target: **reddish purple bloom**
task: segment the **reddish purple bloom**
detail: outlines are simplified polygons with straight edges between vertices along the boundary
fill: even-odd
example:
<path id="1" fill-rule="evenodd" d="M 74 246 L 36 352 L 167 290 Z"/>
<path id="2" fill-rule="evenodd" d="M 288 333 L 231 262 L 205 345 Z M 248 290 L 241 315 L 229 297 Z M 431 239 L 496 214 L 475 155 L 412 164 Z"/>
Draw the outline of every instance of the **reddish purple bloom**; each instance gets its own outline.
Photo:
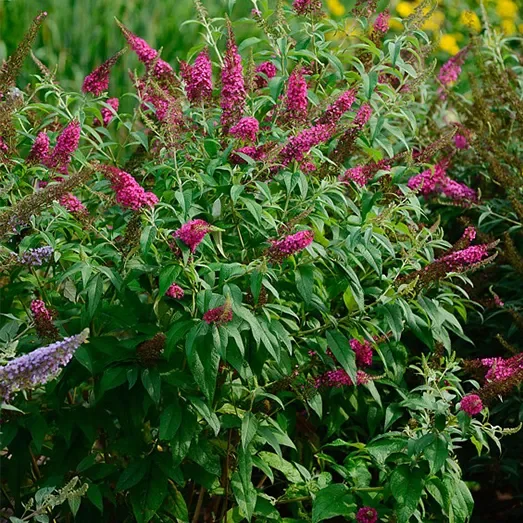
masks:
<path id="1" fill-rule="evenodd" d="M 325 112 L 321 117 L 317 123 L 324 124 L 329 124 L 333 125 L 337 124 L 343 114 L 349 110 L 354 102 L 356 97 L 356 93 L 355 90 L 348 90 L 341 94 L 337 100 L 327 108 Z"/>
<path id="2" fill-rule="evenodd" d="M 37 299 L 31 302 L 30 307 L 38 335 L 42 338 L 55 339 L 58 337 L 58 331 L 53 322 L 53 314 L 47 308 L 45 304 L 42 300 Z"/>
<path id="3" fill-rule="evenodd" d="M 70 193 L 68 193 L 61 197 L 59 202 L 61 206 L 68 210 L 71 214 L 76 215 L 87 215 L 87 209 L 80 201 L 77 197 Z"/>
<path id="4" fill-rule="evenodd" d="M 120 57 L 123 52 L 119 52 L 107 60 L 102 64 L 91 72 L 88 76 L 85 77 L 82 87 L 82 91 L 85 93 L 91 93 L 95 96 L 100 96 L 103 92 L 108 90 L 109 84 L 109 77 L 111 69 Z"/>
<path id="5" fill-rule="evenodd" d="M 523 370 L 523 353 L 521 353 L 509 358 L 485 358 L 480 360 L 482 365 L 489 368 L 485 376 L 486 381 L 503 381 L 520 371 Z"/>
<path id="6" fill-rule="evenodd" d="M 276 261 L 280 261 L 303 250 L 313 242 L 314 237 L 313 232 L 309 230 L 300 231 L 292 235 L 287 236 L 279 240 L 271 240 L 271 246 L 268 253 L 269 257 Z"/>
<path id="7" fill-rule="evenodd" d="M 202 242 L 205 236 L 211 229 L 211 225 L 200 219 L 196 219 L 190 221 L 185 224 L 174 233 L 174 236 L 179 239 L 188 246 L 193 253 L 194 253 L 199 244 Z"/>
<path id="8" fill-rule="evenodd" d="M 48 167 L 56 169 L 63 174 L 67 174 L 67 170 L 73 154 L 79 146 L 81 127 L 80 129 L 80 124 L 77 120 L 73 120 L 67 125 L 57 139 L 56 144 L 47 162 Z"/>
<path id="9" fill-rule="evenodd" d="M 243 113 L 245 104 L 246 94 L 241 57 L 237 48 L 232 30 L 229 30 L 229 35 L 222 74 L 222 86 L 220 106 L 222 110 L 221 121 L 222 126 L 227 130 L 239 121 Z"/>
<path id="10" fill-rule="evenodd" d="M 221 306 L 211 309 L 204 313 L 203 320 L 207 323 L 211 325 L 215 325 L 219 326 L 227 323 L 233 320 L 233 313 L 230 301 L 228 299 L 225 304 Z"/>
<path id="11" fill-rule="evenodd" d="M 196 58 L 193 66 L 181 61 L 181 75 L 184 81 L 188 99 L 193 103 L 202 101 L 211 97 L 213 88 L 212 81 L 212 66 L 207 49 L 204 49 Z"/>
<path id="12" fill-rule="evenodd" d="M 288 81 L 287 90 L 284 101 L 285 109 L 285 115 L 288 120 L 296 122 L 302 122 L 306 120 L 307 114 L 308 99 L 307 94 L 307 84 L 301 68 L 297 67 L 291 74 Z"/>
<path id="13" fill-rule="evenodd" d="M 102 169 L 105 175 L 110 179 L 112 188 L 115 192 L 116 196 L 116 200 L 122 207 L 129 208 L 135 211 L 147 206 L 153 206 L 158 202 L 158 198 L 151 192 L 146 192 L 136 181 L 130 174 L 112 166 L 103 166 Z"/>
<path id="14" fill-rule="evenodd" d="M 259 131 L 259 123 L 257 119 L 253 117 L 242 117 L 241 120 L 229 129 L 229 133 L 233 136 L 239 139 L 246 141 L 255 142 L 257 134 Z"/>
<path id="15" fill-rule="evenodd" d="M 261 147 L 251 146 L 246 146 L 238 149 L 232 152 L 230 158 L 232 163 L 237 164 L 242 164 L 247 162 L 243 158 L 235 153 L 240 153 L 247 156 L 251 157 L 253 160 L 257 161 L 261 160 L 265 157 L 265 153 Z"/>
<path id="16" fill-rule="evenodd" d="M 98 126 L 102 126 L 107 127 L 114 117 L 119 107 L 119 98 L 109 98 L 106 103 L 111 107 L 103 107 L 100 112 L 102 116 L 102 122 L 97 118 L 93 121 L 93 125 Z"/>
<path id="17" fill-rule="evenodd" d="M 308 129 L 303 130 L 297 135 L 290 138 L 287 143 L 282 149 L 280 153 L 280 160 L 282 165 L 286 166 L 294 160 L 298 162 L 302 162 L 305 156 L 310 150 L 313 147 L 327 141 L 331 137 L 333 130 L 332 126 L 323 124 L 319 124 Z"/>
<path id="18" fill-rule="evenodd" d="M 356 339 L 350 339 L 350 345 L 355 354 L 356 358 L 356 365 L 360 367 L 371 366 L 373 358 L 373 353 L 372 344 L 368 341 L 365 340 L 363 343 Z"/>
<path id="19" fill-rule="evenodd" d="M 159 79 L 172 72 L 172 67 L 168 63 L 161 59 L 158 59 L 159 54 L 157 50 L 153 49 L 144 39 L 140 38 L 131 32 L 121 24 L 119 24 L 130 47 L 136 54 L 139 60 L 147 66 L 148 70 L 154 62 L 153 74 Z"/>
<path id="20" fill-rule="evenodd" d="M 171 109 L 175 107 L 175 101 L 169 93 L 160 87 L 148 84 L 142 80 L 138 79 L 135 84 L 139 95 L 142 100 L 142 108 L 147 109 L 149 104 L 156 110 L 156 116 L 159 121 L 165 121 L 169 114 Z"/>
<path id="21" fill-rule="evenodd" d="M 365 186 L 372 177 L 381 169 L 389 171 L 391 167 L 386 160 L 380 160 L 382 161 L 370 163 L 366 165 L 350 168 L 337 178 L 342 183 L 347 183 L 351 180 L 361 187 Z"/>
<path id="22" fill-rule="evenodd" d="M 442 257 L 435 261 L 446 264 L 448 270 L 459 270 L 480 262 L 489 257 L 488 251 L 489 245 L 485 244 L 480 245 L 470 246 L 462 250 L 456 251 Z"/>
<path id="23" fill-rule="evenodd" d="M 388 10 L 386 10 L 379 14 L 374 23 L 373 27 L 376 32 L 381 33 L 383 34 L 387 32 L 389 28 L 389 24 L 390 14 Z"/>
<path id="24" fill-rule="evenodd" d="M 37 136 L 34 142 L 30 152 L 26 160 L 27 163 L 46 163 L 48 159 L 49 155 L 49 138 L 46 132 L 42 130 Z"/>
<path id="25" fill-rule="evenodd" d="M 0 152 L 4 154 L 8 152 L 9 148 L 2 137 L 0 137 Z"/>
<path id="26" fill-rule="evenodd" d="M 467 415 L 471 417 L 480 413 L 483 409 L 483 404 L 481 399 L 478 395 L 474 394 L 470 394 L 462 398 L 460 405 L 460 409 L 466 413 Z"/>
<path id="27" fill-rule="evenodd" d="M 255 80 L 257 88 L 262 88 L 267 86 L 270 79 L 276 76 L 277 72 L 276 66 L 270 61 L 266 61 L 258 65 L 255 70 L 257 74 Z"/>
<path id="28" fill-rule="evenodd" d="M 438 75 L 438 79 L 444 86 L 448 86 L 455 82 L 458 78 L 461 71 L 461 66 L 463 65 L 466 53 L 468 52 L 468 47 L 464 47 L 459 53 L 449 59 L 441 68 Z"/>
<path id="29" fill-rule="evenodd" d="M 378 514 L 376 510 L 371 507 L 366 506 L 359 509 L 356 515 L 356 523 L 376 523 L 378 518 Z"/>
<path id="30" fill-rule="evenodd" d="M 368 104 L 363 104 L 359 109 L 354 119 L 353 123 L 358 129 L 362 129 L 363 127 L 368 121 L 372 115 L 372 107 Z"/>
<path id="31" fill-rule="evenodd" d="M 458 134 L 457 133 L 454 137 L 454 141 L 456 148 L 461 149 L 468 149 L 469 145 L 467 139 L 464 135 Z"/>
<path id="32" fill-rule="evenodd" d="M 335 388 L 339 388 L 345 386 L 352 386 L 354 385 L 353 381 L 344 369 L 340 369 L 328 371 L 316 378 L 315 385 L 316 388 L 324 387 Z M 356 376 L 357 380 L 356 384 L 359 385 L 368 383 L 373 378 L 361 370 L 358 370 Z"/>
<path id="33" fill-rule="evenodd" d="M 168 289 L 165 294 L 169 297 L 175 299 L 180 299 L 184 297 L 184 291 L 181 287 L 174 283 L 168 288 Z"/>

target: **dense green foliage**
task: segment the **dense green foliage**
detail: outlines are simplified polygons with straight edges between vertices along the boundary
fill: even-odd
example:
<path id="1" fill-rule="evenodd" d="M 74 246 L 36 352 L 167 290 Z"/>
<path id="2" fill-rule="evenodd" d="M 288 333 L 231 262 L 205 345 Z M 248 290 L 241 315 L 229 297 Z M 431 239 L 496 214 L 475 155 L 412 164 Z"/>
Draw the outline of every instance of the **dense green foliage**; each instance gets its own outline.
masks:
<path id="1" fill-rule="evenodd" d="M 345 26 L 316 12 L 296 15 L 287 2 L 252 2 L 261 11 L 231 23 L 208 15 L 197 1 L 193 22 L 184 26 L 200 30 L 212 63 L 213 88 L 202 94 L 194 88 L 198 71 L 175 65 L 177 57 L 192 63 L 203 44 L 181 58 L 177 41 L 163 41 L 162 58 L 173 64 L 173 72 L 123 28 L 130 50 L 112 66 L 110 90 L 123 87 L 129 65 L 141 72 L 145 61 L 146 72 L 134 78 L 122 110 L 113 111 L 107 97 L 71 90 L 43 65 L 28 85 L 13 82 L 30 41 L 29 35 L 0 71 L 0 270 L 0 293 L 2 514 L 11 521 L 136 521 L 319 522 L 325 520 L 467 522 L 474 502 L 461 468 L 474 474 L 486 461 L 470 462 L 469 449 L 489 455 L 504 435 L 516 432 L 520 417 L 519 374 L 506 381 L 471 375 L 470 359 L 508 355 L 492 349 L 496 333 L 503 335 L 500 350 L 519 341 L 514 324 L 521 322 L 521 187 L 522 73 L 515 42 L 490 29 L 470 38 L 471 46 L 459 83 L 444 82 L 431 58 L 432 44 L 422 27 L 428 15 L 417 9 L 398 34 L 374 29 L 377 13 L 351 12 L 360 35 L 344 39 Z M 21 382 L 10 369 L 37 356 L 40 347 L 81 335 L 72 360 L 55 353 Z M 129 29 L 151 42 L 183 21 L 166 16 L 157 25 L 131 15 L 132 1 L 117 16 Z M 116 24 L 95 43 L 100 63 L 127 44 Z M 417 176 L 434 177 L 443 164 L 447 175 L 432 192 L 414 183 Z M 256 119 L 260 132 L 235 131 L 239 118 Z M 456 263 L 472 242 L 483 256 Z M 44 132 L 51 141 L 50 152 L 35 154 Z M 254 68 L 269 60 L 275 71 L 261 77 Z M 50 372 L 53 358 L 63 359 L 65 370 Z M 88 72 L 78 60 L 77 86 Z M 53 31 L 52 10 L 41 31 Z M 56 57 L 38 54 L 48 68 Z M 52 379 L 43 385 L 36 380 L 47 371 Z M 495 291 L 506 303 L 492 307 Z M 478 228 L 478 240 L 466 227 Z"/>

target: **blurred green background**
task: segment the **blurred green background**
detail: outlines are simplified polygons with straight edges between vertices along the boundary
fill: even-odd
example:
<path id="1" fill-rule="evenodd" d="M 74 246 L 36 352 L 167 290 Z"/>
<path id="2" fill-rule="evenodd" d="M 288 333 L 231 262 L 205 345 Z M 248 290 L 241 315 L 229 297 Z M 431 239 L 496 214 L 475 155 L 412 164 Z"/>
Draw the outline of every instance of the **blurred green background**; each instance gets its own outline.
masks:
<path id="1" fill-rule="evenodd" d="M 37 57 L 50 68 L 58 66 L 57 79 L 65 89 L 79 89 L 85 75 L 107 58 L 125 45 L 125 39 L 114 21 L 115 16 L 132 31 L 149 42 L 155 48 L 163 47 L 162 56 L 174 65 L 178 58 L 186 58 L 187 52 L 202 41 L 199 35 L 199 26 L 192 24 L 181 25 L 187 20 L 197 18 L 193 0 L 0 0 L 0 61 L 11 53 L 37 13 L 41 11 L 48 11 L 48 16 L 40 31 L 33 49 Z M 249 14 L 252 6 L 250 0 L 201 0 L 211 16 L 222 16 L 229 11 L 235 19 Z M 126 53 L 113 73 L 110 90 L 110 95 L 119 95 L 131 86 L 127 71 L 138 66 L 138 62 L 133 53 Z M 39 71 L 29 58 L 24 69 L 25 76 L 21 80 L 20 85 L 24 84 L 30 75 Z"/>

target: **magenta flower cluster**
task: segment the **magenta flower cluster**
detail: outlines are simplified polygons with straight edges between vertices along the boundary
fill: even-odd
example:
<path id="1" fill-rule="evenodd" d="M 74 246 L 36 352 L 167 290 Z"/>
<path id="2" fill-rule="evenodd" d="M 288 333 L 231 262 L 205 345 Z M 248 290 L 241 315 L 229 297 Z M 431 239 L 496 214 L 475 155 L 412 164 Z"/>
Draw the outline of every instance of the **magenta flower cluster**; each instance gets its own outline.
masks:
<path id="1" fill-rule="evenodd" d="M 366 506 L 359 509 L 356 515 L 356 523 L 376 523 L 378 516 L 377 510 L 371 507 Z"/>
<path id="2" fill-rule="evenodd" d="M 130 174 L 112 166 L 104 166 L 103 171 L 110 180 L 112 188 L 115 192 L 116 196 L 116 200 L 122 207 L 129 208 L 136 211 L 144 207 L 150 207 L 155 205 L 159 200 L 153 192 L 146 192 Z"/>
<path id="3" fill-rule="evenodd" d="M 323 124 L 336 125 L 339 121 L 343 114 L 350 110 L 356 98 L 356 90 L 347 90 L 339 96 L 335 102 L 329 106 L 319 120 L 318 123 Z"/>
<path id="4" fill-rule="evenodd" d="M 445 86 L 448 86 L 454 83 L 458 78 L 461 72 L 461 67 L 464 62 L 465 56 L 469 48 L 464 48 L 457 54 L 449 59 L 440 69 L 438 76 L 439 81 Z"/>
<path id="5" fill-rule="evenodd" d="M 327 141 L 331 137 L 333 130 L 332 126 L 324 124 L 319 124 L 310 128 L 302 130 L 299 134 L 290 138 L 287 143 L 282 149 L 279 156 L 282 165 L 286 166 L 294 160 L 301 163 L 304 160 L 305 156 L 311 149 L 313 147 Z"/>
<path id="6" fill-rule="evenodd" d="M 30 307 L 35 322 L 47 322 L 52 321 L 53 316 L 51 312 L 47 308 L 43 300 L 36 299 L 31 302 Z"/>
<path id="7" fill-rule="evenodd" d="M 102 123 L 97 117 L 93 123 L 96 126 L 102 126 L 107 127 L 114 117 L 119 107 L 119 98 L 110 98 L 105 102 L 111 107 L 102 107 L 100 111 L 102 118 Z"/>
<path id="8" fill-rule="evenodd" d="M 284 101 L 286 119 L 290 121 L 299 123 L 305 121 L 307 117 L 307 108 L 308 104 L 307 85 L 302 69 L 298 67 L 291 74 L 288 81 L 287 89 Z"/>
<path id="9" fill-rule="evenodd" d="M 474 394 L 470 394 L 464 397 L 463 397 L 460 403 L 460 409 L 465 412 L 469 416 L 473 416 L 479 414 L 483 409 L 483 404 L 481 399 L 478 395 Z"/>
<path id="10" fill-rule="evenodd" d="M 340 388 L 346 386 L 353 386 L 354 382 L 346 372 L 344 369 L 337 369 L 328 371 L 316 378 L 315 383 L 316 388 L 324 387 L 335 388 Z M 356 385 L 367 384 L 372 378 L 366 373 L 364 371 L 358 370 L 356 376 Z"/>
<path id="11" fill-rule="evenodd" d="M 245 104 L 246 94 L 241 57 L 238 51 L 233 35 L 231 34 L 228 39 L 224 65 L 221 73 L 222 82 L 222 86 L 220 106 L 222 110 L 221 123 L 226 129 L 238 122 L 243 113 Z"/>
<path id="12" fill-rule="evenodd" d="M 295 12 L 299 15 L 304 15 L 314 13 L 319 13 L 321 10 L 321 0 L 294 0 L 293 4 L 293 8 Z"/>
<path id="13" fill-rule="evenodd" d="M 259 131 L 259 123 L 257 119 L 253 117 L 243 117 L 233 126 L 229 129 L 229 133 L 233 136 L 239 139 L 246 141 L 254 142 L 256 141 L 256 137 Z"/>
<path id="14" fill-rule="evenodd" d="M 205 312 L 203 316 L 203 319 L 207 324 L 219 326 L 230 322 L 233 318 L 233 313 L 230 302 L 226 302 L 223 306 L 216 307 Z"/>
<path id="15" fill-rule="evenodd" d="M 211 226 L 203 220 L 199 219 L 195 219 L 184 224 L 183 226 L 173 233 L 175 237 L 179 239 L 188 246 L 190 250 L 194 253 L 199 244 L 202 242 L 206 234 L 211 230 Z"/>
<path id="16" fill-rule="evenodd" d="M 490 248 L 486 243 L 481 245 L 474 245 L 458 251 L 453 252 L 438 259 L 437 262 L 444 263 L 449 271 L 462 269 L 482 261 L 489 256 L 488 248 Z"/>
<path id="17" fill-rule="evenodd" d="M 82 204 L 78 198 L 71 193 L 68 193 L 61 197 L 59 201 L 60 205 L 70 212 L 73 216 L 74 214 L 78 215 L 87 213 L 87 208 Z"/>
<path id="18" fill-rule="evenodd" d="M 303 250 L 313 242 L 314 237 L 313 232 L 309 230 L 300 231 L 292 235 L 287 236 L 279 240 L 272 240 L 269 252 L 270 257 L 280 259 L 290 256 Z"/>
<path id="19" fill-rule="evenodd" d="M 521 353 L 509 358 L 502 358 L 498 357 L 494 358 L 487 358 L 481 359 L 481 364 L 489 369 L 488 370 L 484 378 L 488 381 L 502 381 L 510 377 L 523 369 L 523 354 Z"/>
<path id="20" fill-rule="evenodd" d="M 391 167 L 386 160 L 380 160 L 382 161 L 366 164 L 368 165 L 357 166 L 350 168 L 337 178 L 341 183 L 347 183 L 351 181 L 362 187 L 366 185 L 369 181 L 380 169 L 388 171 L 392 168 Z"/>
<path id="21" fill-rule="evenodd" d="M 255 70 L 257 74 L 255 79 L 256 87 L 261 88 L 268 86 L 268 81 L 276 76 L 277 70 L 275 65 L 271 61 L 267 61 L 258 65 Z"/>
<path id="22" fill-rule="evenodd" d="M 178 285 L 174 283 L 168 288 L 168 289 L 165 294 L 169 297 L 175 299 L 180 299 L 184 297 L 184 290 Z"/>
<path id="23" fill-rule="evenodd" d="M 67 365 L 80 345 L 86 341 L 88 333 L 86 329 L 81 333 L 40 348 L 12 360 L 6 365 L 0 368 L 0 396 L 8 401 L 12 394 L 19 391 L 33 388 L 46 383 L 57 376 L 62 368 Z"/>
<path id="24" fill-rule="evenodd" d="M 118 59 L 121 53 L 118 53 L 107 60 L 85 77 L 82 87 L 82 91 L 85 93 L 90 93 L 95 96 L 99 96 L 109 88 L 109 78 L 111 69 Z"/>
<path id="25" fill-rule="evenodd" d="M 181 75 L 185 83 L 185 87 L 188 98 L 193 104 L 211 98 L 213 86 L 212 81 L 212 66 L 207 49 L 201 51 L 192 66 L 185 62 L 181 62 L 180 69 Z"/>
<path id="26" fill-rule="evenodd" d="M 78 147 L 80 139 L 80 133 L 81 131 L 80 124 L 77 120 L 73 120 L 67 125 L 58 137 L 54 148 L 46 160 L 46 165 L 50 168 L 55 169 L 64 174 L 67 174 L 68 167 L 70 163 L 72 155 Z"/>
<path id="27" fill-rule="evenodd" d="M 372 365 L 373 355 L 373 351 L 372 344 L 368 341 L 361 342 L 356 339 L 350 339 L 350 345 L 355 354 L 356 358 L 356 365 L 359 367 L 364 367 Z"/>
<path id="28" fill-rule="evenodd" d="M 230 158 L 232 163 L 239 164 L 246 163 L 244 159 L 235 153 L 240 153 L 247 156 L 251 157 L 253 160 L 257 161 L 261 160 L 265 158 L 265 154 L 263 148 L 254 146 L 245 146 L 235 150 L 232 154 Z"/>
<path id="29" fill-rule="evenodd" d="M 49 138 L 46 132 L 42 130 L 37 136 L 34 142 L 26 161 L 29 163 L 41 163 L 45 164 L 47 161 L 49 156 L 50 142 Z"/>
<path id="30" fill-rule="evenodd" d="M 469 147 L 468 141 L 467 139 L 464 135 L 460 134 L 456 134 L 454 137 L 454 142 L 457 149 L 461 149 L 461 150 L 470 148 Z"/>
<path id="31" fill-rule="evenodd" d="M 381 33 L 383 34 L 387 32 L 389 28 L 389 24 L 390 14 L 388 10 L 385 10 L 379 14 L 374 23 L 373 27 L 376 32 Z"/>

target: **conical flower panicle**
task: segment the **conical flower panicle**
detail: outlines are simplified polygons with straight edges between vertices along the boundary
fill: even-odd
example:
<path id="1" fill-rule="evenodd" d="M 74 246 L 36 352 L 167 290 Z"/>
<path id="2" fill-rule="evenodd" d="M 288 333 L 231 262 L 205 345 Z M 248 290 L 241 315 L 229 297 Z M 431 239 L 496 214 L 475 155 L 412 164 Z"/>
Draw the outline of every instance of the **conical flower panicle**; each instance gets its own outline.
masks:
<path id="1" fill-rule="evenodd" d="M 0 397 L 7 401 L 13 393 L 23 390 L 31 389 L 48 382 L 57 376 L 62 368 L 67 365 L 80 345 L 85 342 L 88 336 L 88 330 L 86 329 L 81 333 L 58 341 L 11 360 L 8 364 L 0 368 Z"/>
<path id="2" fill-rule="evenodd" d="M 303 69 L 297 66 L 291 74 L 288 80 L 287 89 L 284 100 L 284 120 L 290 123 L 301 123 L 305 122 L 307 118 L 308 98 L 307 84 L 303 74 Z"/>
<path id="3" fill-rule="evenodd" d="M 79 120 L 72 120 L 63 130 L 57 139 L 56 144 L 47 161 L 47 166 L 60 172 L 60 173 L 67 174 L 72 155 L 79 146 L 81 130 Z"/>
<path id="4" fill-rule="evenodd" d="M 25 163 L 32 164 L 40 163 L 44 164 L 48 162 L 49 156 L 50 143 L 49 138 L 46 132 L 42 130 L 37 136 L 35 140 L 28 156 Z"/>
<path id="5" fill-rule="evenodd" d="M 241 56 L 238 51 L 230 23 L 228 29 L 228 40 L 221 77 L 222 81 L 222 86 L 220 106 L 222 110 L 221 123 L 226 133 L 232 125 L 238 122 L 242 116 L 244 111 L 246 97 L 246 93 Z"/>
<path id="6" fill-rule="evenodd" d="M 100 96 L 103 92 L 108 90 L 109 84 L 109 76 L 112 68 L 125 51 L 125 48 L 111 57 L 95 69 L 88 75 L 84 79 L 82 87 L 82 91 L 85 93 L 90 93 L 96 96 Z"/>
<path id="7" fill-rule="evenodd" d="M 211 98 L 213 89 L 212 78 L 212 64 L 209 55 L 207 48 L 200 52 L 192 66 L 182 61 L 180 67 L 181 75 L 184 81 L 188 99 L 192 103 L 197 103 Z"/>

